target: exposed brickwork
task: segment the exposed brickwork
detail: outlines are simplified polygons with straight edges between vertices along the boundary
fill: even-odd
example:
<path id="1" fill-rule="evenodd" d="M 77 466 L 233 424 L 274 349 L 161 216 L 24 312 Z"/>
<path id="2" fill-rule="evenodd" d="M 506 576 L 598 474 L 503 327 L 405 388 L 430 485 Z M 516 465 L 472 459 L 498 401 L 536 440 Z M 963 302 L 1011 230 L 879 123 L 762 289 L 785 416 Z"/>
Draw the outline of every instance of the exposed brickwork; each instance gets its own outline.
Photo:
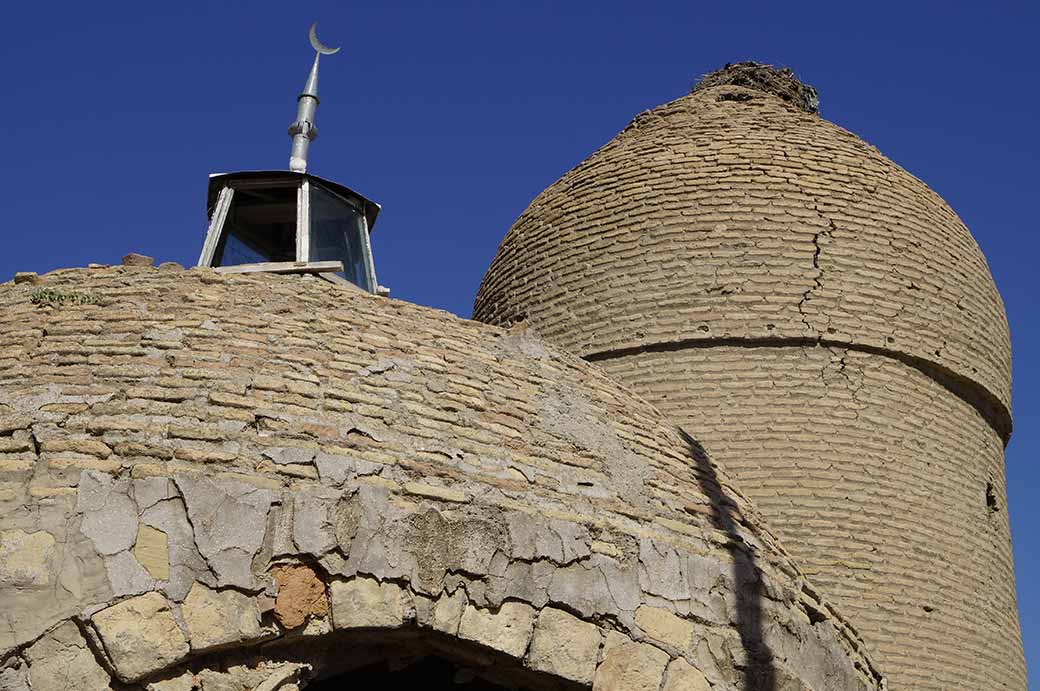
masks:
<path id="1" fill-rule="evenodd" d="M 934 192 L 851 133 L 762 92 L 732 85 L 702 90 L 638 116 L 627 129 L 537 197 L 506 235 L 476 297 L 474 318 L 502 325 L 524 320 L 539 333 L 583 355 L 655 344 L 730 338 L 819 338 L 886 349 L 932 362 L 977 383 L 1002 405 L 1001 418 L 1006 424 L 1010 402 L 1010 343 L 1004 310 L 983 256 L 965 226 Z M 750 101 L 716 100 L 729 92 L 745 93 Z"/>
<path id="2" fill-rule="evenodd" d="M 1026 688 L 1016 607 L 1004 488 L 1003 445 L 1010 433 L 1010 350 L 1006 316 L 984 259 L 966 227 L 935 193 L 853 134 L 757 90 L 726 85 L 708 87 L 636 117 L 623 132 L 537 197 L 506 235 L 476 297 L 474 317 L 501 326 L 518 322 L 606 368 L 609 373 L 686 426 L 752 498 L 798 560 L 853 617 L 895 689 Z"/>
<path id="3" fill-rule="evenodd" d="M 653 400 L 707 446 L 720 463 L 740 480 L 742 488 L 780 534 L 802 568 L 840 607 L 877 652 L 893 689 L 1026 688 L 1014 587 L 1001 441 L 975 410 L 914 368 L 878 355 L 828 348 L 717 347 L 648 354 L 601 361 L 608 372 L 635 390 L 653 392 Z M 987 487 L 999 498 L 997 511 L 986 505 Z"/>
<path id="4" fill-rule="evenodd" d="M 304 277 L 115 267 L 54 272 L 39 279 L 55 295 L 75 293 L 90 299 L 44 305 L 32 302 L 33 284 L 0 284 L 0 543 L 17 559 L 9 570 L 0 565 L 0 668 L 39 676 L 28 647 L 72 619 L 88 639 L 97 665 L 135 688 L 226 688 L 226 674 L 244 675 L 235 688 L 275 688 L 278 675 L 320 675 L 431 646 L 490 676 L 506 662 L 533 675 L 530 689 L 562 689 L 574 682 L 610 687 L 626 650 L 654 663 L 624 671 L 631 683 L 657 689 L 679 669 L 719 691 L 744 689 L 750 667 L 786 685 L 824 690 L 879 689 L 880 680 L 853 629 L 812 588 L 743 498 L 671 423 L 593 366 L 526 336 Z M 293 563 L 312 571 L 305 611 L 290 606 L 285 570 Z M 251 651 L 236 668 L 231 650 Z"/>

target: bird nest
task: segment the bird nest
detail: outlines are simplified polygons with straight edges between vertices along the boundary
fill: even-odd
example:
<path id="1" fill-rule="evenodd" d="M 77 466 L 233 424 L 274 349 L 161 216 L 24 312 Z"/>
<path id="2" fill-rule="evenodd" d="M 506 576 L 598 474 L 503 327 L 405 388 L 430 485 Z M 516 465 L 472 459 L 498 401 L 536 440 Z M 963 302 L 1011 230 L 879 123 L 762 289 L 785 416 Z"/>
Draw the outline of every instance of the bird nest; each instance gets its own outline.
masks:
<path id="1" fill-rule="evenodd" d="M 693 87 L 692 92 L 697 92 L 709 88 L 727 85 L 736 85 L 772 94 L 808 113 L 817 114 L 819 110 L 818 94 L 814 88 L 799 81 L 790 68 L 779 68 L 769 65 L 747 61 L 728 64 L 722 68 L 706 75 Z"/>

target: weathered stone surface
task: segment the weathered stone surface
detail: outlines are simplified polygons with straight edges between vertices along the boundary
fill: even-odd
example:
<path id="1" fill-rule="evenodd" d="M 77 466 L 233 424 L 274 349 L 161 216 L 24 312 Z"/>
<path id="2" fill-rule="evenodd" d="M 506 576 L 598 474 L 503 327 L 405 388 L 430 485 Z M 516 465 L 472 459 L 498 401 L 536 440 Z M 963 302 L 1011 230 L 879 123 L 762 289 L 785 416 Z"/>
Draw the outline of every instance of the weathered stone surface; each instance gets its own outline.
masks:
<path id="1" fill-rule="evenodd" d="M 283 665 L 273 670 L 268 670 L 267 678 L 255 687 L 254 691 L 276 691 L 279 689 L 284 689 L 284 691 L 299 691 L 300 686 L 292 682 L 297 681 L 306 668 L 304 665 Z"/>
<path id="2" fill-rule="evenodd" d="M 29 681 L 34 691 L 96 691 L 109 689 L 110 676 L 100 665 L 76 625 L 71 622 L 65 622 L 34 643 L 25 653 L 30 666 L 28 674 Z"/>
<path id="3" fill-rule="evenodd" d="M 15 284 L 34 284 L 39 282 L 39 275 L 35 272 L 16 272 L 13 279 Z"/>
<path id="4" fill-rule="evenodd" d="M 166 679 L 151 682 L 146 686 L 146 691 L 195 691 L 197 688 L 195 676 L 189 672 Z"/>
<path id="5" fill-rule="evenodd" d="M 668 610 L 644 605 L 636 611 L 635 620 L 637 625 L 651 638 L 684 652 L 688 651 L 694 643 L 695 625 L 691 622 L 683 619 Z"/>
<path id="6" fill-rule="evenodd" d="M 329 604 L 324 583 L 309 565 L 297 563 L 275 565 L 270 572 L 276 584 L 277 592 L 274 608 L 274 614 L 279 623 L 287 629 L 295 629 L 304 624 L 309 617 L 325 617 L 329 611 Z"/>
<path id="7" fill-rule="evenodd" d="M 234 590 L 215 591 L 200 583 L 195 583 L 181 607 L 181 612 L 187 626 L 192 650 L 199 651 L 234 643 L 249 641 L 260 637 L 261 633 L 259 606 L 256 599 Z"/>
<path id="8" fill-rule="evenodd" d="M 333 628 L 429 627 L 448 635 L 425 636 L 450 647 L 461 626 L 468 642 L 518 654 L 517 664 L 555 666 L 565 675 L 588 677 L 588 669 L 567 669 L 580 655 L 550 648 L 546 637 L 525 655 L 541 607 L 559 609 L 562 621 L 596 638 L 566 613 L 645 636 L 634 620 L 638 606 L 690 594 L 674 606 L 705 634 L 726 634 L 698 647 L 688 658 L 721 691 L 739 682 L 735 600 L 730 558 L 682 437 L 652 409 L 582 362 L 539 344 L 423 308 L 342 293 L 327 283 L 285 276 L 222 276 L 194 270 L 175 275 L 115 268 L 49 274 L 48 286 L 106 297 L 104 303 L 77 310 L 41 310 L 26 303 L 24 290 L 0 290 L 0 334 L 34 344 L 24 357 L 0 361 L 0 431 L 19 465 L 3 465 L 4 473 L 34 471 L 0 485 L 22 504 L 0 517 L 0 530 L 52 534 L 54 568 L 49 585 L 0 597 L 0 659 L 71 616 L 99 616 L 124 597 L 152 591 L 165 595 L 170 612 L 133 618 L 135 624 L 172 618 L 181 626 L 181 651 L 192 626 L 195 646 L 238 646 L 231 634 L 199 635 L 199 613 L 227 612 L 198 593 L 256 593 L 259 610 L 287 627 L 303 620 L 286 639 L 319 641 Z M 785 596 L 806 592 L 801 578 L 740 495 L 723 485 L 738 522 L 732 541 L 752 547 L 765 586 L 760 615 L 771 646 L 783 660 L 815 660 L 814 667 L 842 671 L 809 684 L 820 691 L 877 689 L 859 670 L 870 669 L 855 640 L 828 609 L 815 605 L 834 626 L 812 625 Z M 305 562 L 335 583 L 335 616 L 323 616 L 318 575 L 279 585 L 272 564 Z M 101 446 L 34 455 L 30 430 L 40 443 L 63 439 L 96 441 L 111 450 L 107 459 Z M 195 656 L 189 664 L 211 686 L 226 681 L 216 666 L 231 654 Z M 243 659 L 268 655 L 263 635 L 243 639 Z M 723 617 L 701 617 L 709 597 L 724 601 Z M 253 633 L 252 625 L 239 627 L 230 616 L 207 624 Z M 102 460 L 109 471 L 80 474 L 77 465 Z M 112 655 L 160 650 L 140 641 Z M 691 567 L 694 554 L 704 554 L 710 568 Z M 181 670 L 179 659 L 153 680 Z M 623 499 L 635 492 L 645 495 L 642 504 Z M 473 660 L 494 658 L 485 648 Z M 25 389 L 27 376 L 42 381 Z"/>
<path id="9" fill-rule="evenodd" d="M 154 258 L 136 253 L 129 253 L 122 258 L 122 263 L 124 266 L 147 267 L 152 267 L 154 263 Z"/>
<path id="10" fill-rule="evenodd" d="M 31 691 L 27 677 L 27 667 L 23 665 L 0 667 L 0 691 Z M 12 662 L 17 665 L 17 660 Z"/>
<path id="11" fill-rule="evenodd" d="M 549 597 L 554 601 L 568 603 L 582 615 L 590 617 L 619 609 L 634 611 L 639 605 L 642 598 L 637 569 L 618 565 L 615 561 L 595 553 L 586 561 L 574 563 L 554 571 L 549 588 Z"/>
<path id="12" fill-rule="evenodd" d="M 333 581 L 330 587 L 332 604 L 333 624 L 336 629 L 373 627 L 390 628 L 400 627 L 405 623 L 406 611 L 405 594 L 397 585 L 390 583 L 381 583 L 373 579 L 361 577 L 346 581 Z"/>
<path id="13" fill-rule="evenodd" d="M 524 654 L 530 640 L 534 624 L 535 610 L 527 604 L 516 602 L 505 602 L 496 613 L 471 606 L 465 607 L 459 627 L 459 637 L 469 640 L 518 658 Z"/>
<path id="14" fill-rule="evenodd" d="M 517 558 L 528 560 L 541 559 L 548 559 L 558 564 L 565 564 L 589 555 L 591 540 L 587 528 L 569 521 L 553 520 L 546 523 L 523 514 L 517 514 L 510 518 L 508 526 L 513 555 Z"/>
<path id="15" fill-rule="evenodd" d="M 459 490 L 415 482 L 409 482 L 404 485 L 405 492 L 418 496 L 450 502 L 463 503 L 468 502 L 470 498 L 466 493 Z"/>
<path id="16" fill-rule="evenodd" d="M 616 644 L 606 649 L 604 658 L 596 671 L 593 686 L 594 691 L 659 691 L 669 657 L 667 653 L 650 645 L 630 641 Z"/>
<path id="17" fill-rule="evenodd" d="M 55 547 L 55 537 L 44 531 L 27 532 L 19 529 L 0 532 L 0 584 L 16 587 L 40 587 L 49 585 L 52 578 L 52 558 Z"/>
<path id="18" fill-rule="evenodd" d="M 131 552 L 123 551 L 113 555 L 104 558 L 105 570 L 114 596 L 136 595 L 152 590 L 155 584 L 155 580 L 149 573 L 135 558 Z"/>
<path id="19" fill-rule="evenodd" d="M 665 681 L 661 691 L 711 691 L 711 687 L 704 674 L 680 657 L 672 660 L 668 665 L 665 675 Z"/>
<path id="20" fill-rule="evenodd" d="M 339 492 L 322 488 L 308 488 L 295 494 L 293 498 L 293 541 L 297 551 L 319 557 L 338 545 L 337 541 L 334 516 L 330 514 L 341 496 Z"/>
<path id="21" fill-rule="evenodd" d="M 138 526 L 138 514 L 136 506 L 128 494 L 128 483 L 124 481 L 115 481 L 108 475 L 94 471 L 85 471 L 81 476 L 79 492 L 77 496 L 77 509 L 83 513 L 83 520 L 80 527 L 81 532 L 92 540 L 98 553 L 104 556 L 113 555 L 131 548 L 136 538 Z"/>
<path id="22" fill-rule="evenodd" d="M 151 506 L 143 511 L 140 519 L 141 525 L 146 525 L 165 534 L 167 539 L 167 553 L 169 561 L 169 574 L 165 589 L 169 597 L 176 601 L 183 600 L 196 580 L 213 579 L 212 585 L 217 585 L 212 573 L 196 547 L 193 529 L 188 519 L 184 503 L 176 491 L 173 482 L 165 478 L 148 478 L 161 484 L 149 498 L 154 500 Z"/>
<path id="23" fill-rule="evenodd" d="M 591 684 L 596 670 L 602 635 L 595 625 L 581 620 L 562 610 L 546 607 L 538 616 L 528 655 L 530 666 L 534 669 L 584 684 Z"/>
<path id="24" fill-rule="evenodd" d="M 162 595 L 153 592 L 121 602 L 94 614 L 91 620 L 120 679 L 126 682 L 131 682 L 177 661 L 189 653 L 189 645 L 177 624 L 166 600 Z"/>
<path id="25" fill-rule="evenodd" d="M 79 532 L 79 521 L 74 512 L 74 497 L 59 495 L 36 503 L 30 511 L 0 511 L 0 524 L 4 525 L 9 553 L 0 559 L 0 656 L 4 657 L 13 647 L 29 644 L 59 623 L 82 612 L 85 603 L 107 603 L 112 596 L 103 560 L 95 551 L 91 542 Z M 22 541 L 29 535 L 29 543 Z"/>
<path id="26" fill-rule="evenodd" d="M 133 552 L 136 559 L 155 580 L 167 580 L 169 576 L 169 554 L 168 539 L 166 533 L 141 523 L 138 529 L 138 533 Z"/>
<path id="27" fill-rule="evenodd" d="M 239 664 L 213 669 L 204 669 L 199 672 L 197 679 L 202 691 L 300 691 L 301 685 L 296 683 L 312 667 L 306 664 L 283 662 L 254 665 Z"/>
<path id="28" fill-rule="evenodd" d="M 210 478 L 179 475 L 174 479 L 184 499 L 198 549 L 215 576 L 219 585 L 231 585 L 246 588 L 254 587 L 254 579 L 251 569 L 252 559 L 259 550 L 264 538 L 267 515 L 273 499 L 273 493 L 236 480 L 224 479 L 216 482 Z"/>
<path id="29" fill-rule="evenodd" d="M 433 608 L 432 626 L 435 630 L 443 632 L 453 636 L 457 635 L 462 616 L 467 604 L 466 592 L 460 588 L 450 595 L 445 593 L 440 596 Z"/>
<path id="30" fill-rule="evenodd" d="M 40 451 L 46 453 L 76 453 L 104 458 L 108 458 L 112 451 L 108 445 L 95 439 L 71 438 L 53 438 L 40 441 Z"/>

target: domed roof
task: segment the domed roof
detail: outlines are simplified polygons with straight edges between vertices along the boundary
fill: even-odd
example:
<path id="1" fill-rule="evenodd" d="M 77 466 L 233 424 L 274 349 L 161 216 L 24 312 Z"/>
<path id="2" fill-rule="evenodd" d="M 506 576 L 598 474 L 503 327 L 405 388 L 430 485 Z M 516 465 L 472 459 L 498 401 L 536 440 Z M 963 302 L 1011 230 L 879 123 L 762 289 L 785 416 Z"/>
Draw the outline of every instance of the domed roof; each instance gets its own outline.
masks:
<path id="1" fill-rule="evenodd" d="M 773 680 L 797 679 L 815 689 L 879 688 L 879 680 L 853 631 L 812 589 L 750 507 L 692 441 L 594 367 L 526 336 L 310 278 L 118 267 L 53 272 L 36 284 L 0 284 L 0 556 L 0 657 L 8 660 L 3 674 L 45 679 L 59 667 L 107 679 L 108 669 L 124 682 L 227 671 L 210 652 L 248 645 L 271 664 L 280 641 L 318 651 L 317 637 L 357 633 L 360 646 L 375 629 L 408 630 L 412 642 L 427 628 L 472 643 L 485 655 L 506 655 L 525 669 L 585 684 L 616 673 L 615 688 L 658 688 L 666 675 L 671 688 L 743 688 L 746 673 Z M 307 622 L 307 639 L 287 635 Z M 333 649 L 340 665 L 351 646 Z"/>
<path id="2" fill-rule="evenodd" d="M 637 116 L 620 134 L 538 196 L 507 233 L 480 287 L 473 310 L 475 319 L 505 326 L 524 321 L 540 334 L 589 359 L 606 353 L 728 339 L 819 342 L 877 350 L 950 373 L 956 382 L 970 382 L 971 396 L 1006 440 L 1010 430 L 1010 342 L 1005 312 L 985 260 L 967 228 L 943 200 L 926 185 L 853 134 L 813 114 L 816 92 L 772 68 L 740 64 L 711 75 L 689 94 Z"/>

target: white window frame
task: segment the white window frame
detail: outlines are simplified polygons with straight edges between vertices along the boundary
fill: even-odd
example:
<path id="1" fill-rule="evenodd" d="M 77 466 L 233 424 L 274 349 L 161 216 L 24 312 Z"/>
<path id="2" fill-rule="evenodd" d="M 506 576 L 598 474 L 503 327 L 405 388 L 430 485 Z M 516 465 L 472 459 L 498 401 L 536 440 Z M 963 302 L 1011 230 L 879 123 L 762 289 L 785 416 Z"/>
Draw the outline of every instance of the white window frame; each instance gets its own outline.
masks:
<path id="1" fill-rule="evenodd" d="M 361 217 L 363 226 L 363 230 L 361 239 L 363 260 L 366 276 L 371 287 L 363 290 L 376 294 L 378 289 L 374 265 L 374 260 L 371 248 L 370 235 L 367 216 L 363 203 L 349 198 L 323 185 L 319 185 L 323 192 L 330 194 L 348 204 L 357 210 Z M 307 198 L 307 226 L 307 249 L 309 253 L 309 232 L 310 228 L 309 217 L 309 192 Z"/>
<path id="2" fill-rule="evenodd" d="M 226 184 L 221 190 L 217 199 L 208 229 L 206 238 L 198 262 L 198 267 L 211 267 L 215 252 L 235 190 Z"/>
<path id="3" fill-rule="evenodd" d="M 206 238 L 197 265 L 201 267 L 212 267 L 216 250 L 219 244 L 236 189 L 275 187 L 286 186 L 267 180 L 233 180 L 226 183 L 219 193 L 208 228 Z M 297 185 L 296 228 L 296 263 L 302 265 L 310 264 L 310 210 L 311 180 L 303 176 Z M 367 215 L 363 203 L 346 197 L 338 192 L 323 185 L 319 185 L 323 192 L 331 194 L 356 208 L 361 215 L 363 230 L 361 241 L 363 261 L 370 292 L 379 294 L 379 287 L 375 270 Z M 254 265 L 262 270 L 263 264 Z"/>

